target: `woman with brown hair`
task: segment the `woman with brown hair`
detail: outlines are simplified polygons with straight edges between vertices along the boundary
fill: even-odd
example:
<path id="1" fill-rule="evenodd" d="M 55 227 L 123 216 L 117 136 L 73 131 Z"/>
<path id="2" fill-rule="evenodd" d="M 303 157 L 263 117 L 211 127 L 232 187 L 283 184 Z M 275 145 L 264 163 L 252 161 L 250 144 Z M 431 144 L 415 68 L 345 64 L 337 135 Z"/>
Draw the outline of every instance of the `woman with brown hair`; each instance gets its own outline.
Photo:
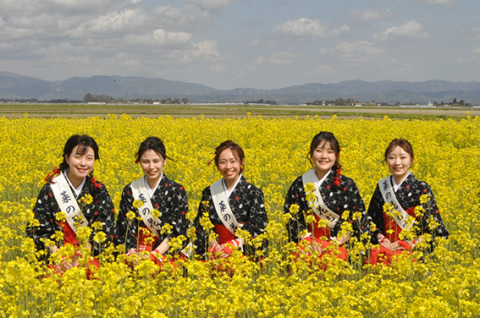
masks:
<path id="1" fill-rule="evenodd" d="M 425 233 L 431 234 L 434 243 L 435 237 L 447 237 L 448 233 L 442 220 L 432 192 L 429 185 L 425 182 L 417 180 L 409 170 L 414 161 L 413 147 L 406 139 L 394 139 L 385 150 L 384 158 L 392 175 L 386 177 L 378 182 L 370 203 L 368 212 L 376 226 L 376 230 L 372 236 L 372 243 L 381 246 L 372 250 L 370 261 L 371 265 L 380 262 L 390 264 L 392 255 L 401 253 L 406 250 L 410 250 L 419 241 L 406 237 L 401 239 L 400 234 L 403 230 L 412 228 L 412 234 L 417 237 Z M 385 203 L 390 203 L 390 208 L 385 208 Z"/>
<path id="2" fill-rule="evenodd" d="M 308 155 L 314 168 L 295 180 L 287 192 L 284 208 L 284 214 L 290 213 L 291 217 L 286 225 L 290 241 L 298 243 L 306 239 L 311 251 L 317 251 L 321 257 L 332 243 L 338 245 L 338 257 L 347 260 L 347 251 L 344 247 L 349 240 L 352 234 L 360 240 L 361 234 L 369 231 L 369 219 L 366 215 L 364 204 L 359 191 L 354 181 L 341 173 L 342 168 L 339 162 L 340 152 L 340 146 L 333 133 L 322 131 L 313 137 Z M 351 222 L 353 233 L 345 233 L 340 236 L 341 227 L 344 222 Z M 348 218 L 343 218 L 344 211 L 348 211 Z"/>
<path id="3" fill-rule="evenodd" d="M 246 242 L 244 237 L 238 236 L 237 230 L 241 229 L 247 232 L 249 237 L 247 239 L 254 238 L 263 233 L 268 221 L 265 209 L 263 192 L 252 184 L 248 183 L 243 175 L 245 162 L 245 155 L 242 147 L 230 140 L 222 142 L 216 149 L 214 161 L 217 169 L 222 174 L 223 178 L 206 188 L 203 192 L 197 215 L 194 223 L 197 233 L 197 253 L 205 257 L 208 251 L 216 258 L 228 258 L 234 249 L 240 249 L 247 255 L 252 255 L 254 252 L 251 245 Z M 213 240 L 209 240 L 210 232 L 203 219 L 207 218 L 218 238 Z"/>

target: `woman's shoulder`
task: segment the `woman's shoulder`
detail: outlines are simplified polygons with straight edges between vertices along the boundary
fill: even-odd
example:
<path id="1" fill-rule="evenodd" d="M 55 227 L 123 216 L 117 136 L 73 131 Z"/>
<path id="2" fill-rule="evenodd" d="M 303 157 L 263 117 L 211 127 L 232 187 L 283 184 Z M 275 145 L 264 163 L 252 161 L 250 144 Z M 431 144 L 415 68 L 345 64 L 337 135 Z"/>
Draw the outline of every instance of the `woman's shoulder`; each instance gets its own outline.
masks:
<path id="1" fill-rule="evenodd" d="M 300 184 L 303 189 L 303 178 L 302 180 L 303 175 L 299 175 L 301 176 L 297 176 L 294 180 L 291 185 L 291 187 L 298 187 Z"/>
<path id="2" fill-rule="evenodd" d="M 259 187 L 254 184 L 250 182 L 242 175 L 238 185 L 250 191 L 254 192 L 258 192 L 263 193 L 260 187 Z"/>
<path id="3" fill-rule="evenodd" d="M 406 184 L 414 187 L 420 189 L 428 191 L 428 192 L 431 191 L 431 187 L 430 186 L 427 182 L 420 180 L 419 180 L 411 173 L 407 176 L 406 183 Z"/>
<path id="4" fill-rule="evenodd" d="M 356 186 L 356 182 L 351 178 L 347 176 L 342 174 L 341 176 L 340 174 L 340 178 L 343 185 L 344 182 L 345 184 L 354 185 Z"/>
<path id="5" fill-rule="evenodd" d="M 164 174 L 160 185 L 161 185 L 167 188 L 173 188 L 177 189 L 181 191 L 185 191 L 185 189 L 183 185 L 169 178 Z"/>

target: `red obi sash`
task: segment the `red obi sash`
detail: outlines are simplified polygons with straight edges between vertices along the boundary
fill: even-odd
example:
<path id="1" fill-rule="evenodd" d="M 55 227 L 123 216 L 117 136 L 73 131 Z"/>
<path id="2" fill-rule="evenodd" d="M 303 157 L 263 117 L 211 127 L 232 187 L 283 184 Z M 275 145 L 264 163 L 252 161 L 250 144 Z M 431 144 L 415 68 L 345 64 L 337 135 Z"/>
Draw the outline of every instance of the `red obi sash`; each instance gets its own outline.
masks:
<path id="1" fill-rule="evenodd" d="M 62 229 L 64 236 L 63 244 L 69 243 L 75 246 L 79 245 L 78 244 L 76 233 L 74 232 L 68 223 L 69 222 L 58 222 L 58 223 Z"/>
<path id="2" fill-rule="evenodd" d="M 386 214 L 386 212 L 383 212 L 383 217 L 385 228 L 385 235 L 392 243 L 400 240 L 399 235 L 400 234 L 402 230 L 394 219 Z M 414 206 L 404 211 L 410 216 L 415 218 L 414 210 Z M 393 230 L 393 232 L 389 234 L 389 230 Z"/>
<path id="3" fill-rule="evenodd" d="M 158 236 L 156 236 L 147 227 L 140 226 L 142 227 L 139 227 L 138 248 L 139 251 L 145 250 L 150 252 L 152 251 L 152 247 L 155 246 L 158 240 Z M 149 241 L 152 240 L 148 238 L 153 238 L 153 241 Z"/>
<path id="4" fill-rule="evenodd" d="M 225 243 L 236 239 L 235 235 L 230 232 L 227 228 L 226 226 L 219 224 L 214 224 L 215 228 L 214 229 L 215 233 L 218 234 L 218 239 L 220 244 L 225 244 Z"/>
<path id="5" fill-rule="evenodd" d="M 321 219 L 321 218 L 316 215 L 316 214 L 312 214 L 314 215 L 314 222 L 310 224 L 308 224 L 308 229 L 312 236 L 319 239 L 323 237 L 327 239 L 328 240 L 330 240 L 331 234 L 330 228 L 327 224 L 325 227 L 320 228 L 319 229 L 318 224 Z"/>

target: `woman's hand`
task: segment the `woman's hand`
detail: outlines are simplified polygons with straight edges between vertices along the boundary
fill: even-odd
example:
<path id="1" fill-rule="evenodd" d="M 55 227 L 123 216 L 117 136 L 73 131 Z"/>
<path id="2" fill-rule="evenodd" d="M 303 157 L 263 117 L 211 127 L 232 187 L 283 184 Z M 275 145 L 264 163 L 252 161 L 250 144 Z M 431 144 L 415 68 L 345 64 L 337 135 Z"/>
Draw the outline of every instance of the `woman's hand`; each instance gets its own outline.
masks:
<path id="1" fill-rule="evenodd" d="M 406 249 L 402 247 L 398 242 L 395 242 L 391 244 L 392 246 L 392 250 L 404 250 Z"/>
<path id="2" fill-rule="evenodd" d="M 390 250 L 394 250 L 393 247 L 393 245 L 388 238 L 387 238 L 381 234 L 380 233 L 377 237 L 378 241 L 380 246 L 384 247 Z"/>

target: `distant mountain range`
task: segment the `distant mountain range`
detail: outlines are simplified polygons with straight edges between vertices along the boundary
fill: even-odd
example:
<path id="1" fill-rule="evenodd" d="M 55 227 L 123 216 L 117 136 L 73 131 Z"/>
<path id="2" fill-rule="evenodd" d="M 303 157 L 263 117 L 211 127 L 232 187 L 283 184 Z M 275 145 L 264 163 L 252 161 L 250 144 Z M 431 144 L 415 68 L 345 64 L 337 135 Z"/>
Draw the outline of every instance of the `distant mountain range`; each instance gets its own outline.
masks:
<path id="1" fill-rule="evenodd" d="M 360 80 L 343 81 L 335 84 L 327 84 L 313 83 L 276 89 L 265 90 L 252 88 L 238 88 L 231 90 L 224 90 L 216 89 L 199 84 L 154 78 L 110 76 L 94 76 L 86 78 L 75 77 L 62 81 L 48 81 L 20 75 L 13 73 L 0 71 L 0 99 L 36 99 L 40 101 L 59 100 L 67 99 L 81 101 L 87 93 L 108 95 L 114 98 L 131 99 L 139 98 L 144 99 L 188 98 L 189 102 L 196 103 L 227 103 L 265 100 L 274 101 L 278 104 L 302 104 L 318 100 L 353 99 L 360 102 L 395 103 L 411 103 L 426 104 L 430 102 L 439 102 L 451 103 L 454 99 L 475 105 L 480 105 L 480 82 L 454 82 L 439 80 L 432 80 L 420 82 L 390 81 L 367 82 Z"/>

